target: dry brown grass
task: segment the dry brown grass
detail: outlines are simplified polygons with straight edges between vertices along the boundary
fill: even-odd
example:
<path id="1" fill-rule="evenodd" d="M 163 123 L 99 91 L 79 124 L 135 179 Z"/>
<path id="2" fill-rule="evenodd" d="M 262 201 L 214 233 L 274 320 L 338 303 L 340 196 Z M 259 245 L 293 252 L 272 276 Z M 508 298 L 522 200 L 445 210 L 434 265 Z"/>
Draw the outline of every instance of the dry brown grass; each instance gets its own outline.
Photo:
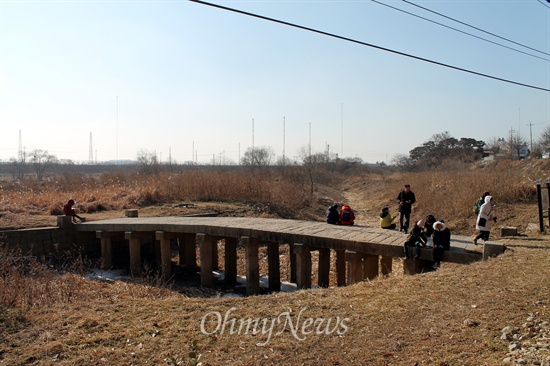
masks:
<path id="1" fill-rule="evenodd" d="M 177 355 L 184 360 L 193 340 L 197 340 L 204 365 L 368 365 L 499 365 L 508 352 L 508 342 L 500 339 L 501 329 L 508 325 L 519 326 L 530 313 L 550 321 L 550 241 L 546 235 L 531 235 L 526 238 L 505 239 L 510 250 L 497 258 L 467 266 L 445 265 L 436 272 L 414 276 L 403 276 L 399 273 L 400 261 L 394 260 L 394 275 L 344 288 L 320 289 L 237 299 L 190 297 L 184 288 L 177 291 L 164 288 L 152 278 L 146 283 L 86 280 L 77 272 L 53 271 L 34 261 L 28 273 L 26 261 L 13 266 L 13 253 L 0 252 L 0 364 L 12 365 L 35 364 L 85 365 L 94 364 L 164 364 L 166 358 Z M 376 223 L 378 211 L 384 204 L 394 208 L 394 199 L 403 183 L 410 183 L 418 198 L 414 215 L 422 217 L 429 212 L 448 220 L 454 232 L 471 233 L 471 204 L 479 194 L 488 189 L 496 197 L 499 215 L 504 223 L 522 227 L 527 222 L 536 222 L 536 208 L 532 199 L 532 180 L 542 173 L 511 165 L 492 167 L 455 174 L 447 172 L 426 172 L 403 175 L 395 173 L 372 173 L 358 177 L 349 177 L 342 181 L 343 196 L 330 195 L 331 189 L 320 189 L 316 194 L 322 206 L 312 205 L 320 219 L 325 202 L 347 200 L 359 214 L 359 223 Z M 202 334 L 200 321 L 210 312 L 224 313 L 234 307 L 233 316 L 240 319 L 274 319 L 287 310 L 295 320 L 302 309 L 302 325 L 305 318 L 349 318 L 347 331 L 342 334 L 310 334 L 298 341 L 288 329 L 267 339 L 266 334 Z M 125 175 L 113 175 L 102 189 L 97 181 L 83 182 L 90 190 L 81 194 L 80 202 L 98 202 L 119 208 L 130 202 L 127 197 L 145 197 L 147 201 L 177 197 L 182 200 L 192 200 L 183 187 L 185 180 L 171 182 L 164 186 L 146 178 L 140 183 Z M 37 212 L 48 208 L 48 200 L 27 199 L 27 193 L 37 194 L 39 186 L 31 191 L 27 188 L 16 190 L 2 191 L 2 202 L 11 202 L 13 210 L 22 202 L 23 212 L 28 212 L 31 202 L 40 202 Z M 288 279 L 288 257 L 283 247 L 281 251 L 282 279 Z M 276 190 L 264 188 L 257 189 L 256 197 L 274 197 Z M 226 185 L 241 185 L 233 176 L 216 179 Z M 221 186 L 202 189 L 210 195 L 223 194 Z M 69 183 L 67 191 L 58 190 L 50 194 L 74 194 Z M 475 320 L 477 326 L 466 326 L 463 321 L 468 318 Z M 260 257 L 265 275 L 265 252 L 262 247 Z M 244 263 L 240 259 L 239 272 L 244 274 Z M 49 191 L 43 186 L 41 193 L 47 195 Z M 233 198 L 241 190 L 235 186 Z M 286 192 L 282 183 L 279 192 Z"/>
<path id="2" fill-rule="evenodd" d="M 429 274 L 371 281 L 344 288 L 314 290 L 237 299 L 195 299 L 167 292 L 155 297 L 132 296 L 124 282 L 102 283 L 87 281 L 85 293 L 93 294 L 94 301 L 87 297 L 30 308 L 18 319 L 0 323 L 4 337 L 0 343 L 0 360 L 6 364 L 163 364 L 166 357 L 186 354 L 192 341 L 197 340 L 204 365 L 232 364 L 251 365 L 307 364 L 324 365 L 371 364 L 376 365 L 450 364 L 497 365 L 508 353 L 508 343 L 499 339 L 501 329 L 508 325 L 517 326 L 523 322 L 528 313 L 537 313 L 543 320 L 549 317 L 550 258 L 547 247 L 539 249 L 517 248 L 496 259 L 467 266 L 448 268 Z M 210 311 L 225 313 L 232 308 L 234 318 L 272 319 L 289 310 L 295 322 L 302 308 L 304 318 L 349 318 L 347 331 L 343 334 L 311 334 L 299 341 L 287 330 L 268 339 L 266 334 L 217 334 L 206 335 L 201 332 L 201 321 Z M 468 317 L 479 324 L 472 327 L 463 324 Z"/>

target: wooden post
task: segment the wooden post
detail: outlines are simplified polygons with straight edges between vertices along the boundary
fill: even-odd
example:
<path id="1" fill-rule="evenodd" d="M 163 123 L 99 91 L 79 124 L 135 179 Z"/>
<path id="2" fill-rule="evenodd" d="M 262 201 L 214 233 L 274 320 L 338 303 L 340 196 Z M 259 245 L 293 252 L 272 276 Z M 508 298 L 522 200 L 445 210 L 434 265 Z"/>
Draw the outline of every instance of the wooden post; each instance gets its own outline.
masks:
<path id="1" fill-rule="evenodd" d="M 141 262 L 141 239 L 140 241 L 141 236 L 134 232 L 125 232 L 125 239 L 130 241 L 129 242 L 130 266 L 130 272 L 132 276 L 137 276 L 141 274 L 142 267 Z"/>
<path id="2" fill-rule="evenodd" d="M 311 270 L 312 266 L 311 261 L 311 251 L 310 246 L 298 243 L 294 243 L 294 250 L 296 258 L 297 288 L 300 289 L 311 289 Z"/>
<path id="3" fill-rule="evenodd" d="M 112 243 L 111 238 L 113 234 L 105 231 L 98 230 L 96 233 L 96 238 L 100 239 L 101 243 L 101 254 L 102 260 L 101 265 L 101 269 L 108 270 L 112 268 Z"/>
<path id="4" fill-rule="evenodd" d="M 171 256 L 170 243 L 172 239 L 176 237 L 173 233 L 166 233 L 162 231 L 156 231 L 156 238 L 160 243 L 160 253 L 161 273 L 164 279 L 170 278 L 171 274 Z"/>
<path id="5" fill-rule="evenodd" d="M 319 248 L 318 275 L 318 287 L 329 287 L 330 279 L 330 248 Z"/>
<path id="6" fill-rule="evenodd" d="M 196 240 L 199 245 L 200 249 L 200 260 L 201 286 L 205 287 L 209 287 L 213 286 L 213 276 L 212 269 L 213 271 L 212 256 L 212 238 L 204 233 L 196 233 Z"/>
<path id="7" fill-rule="evenodd" d="M 377 255 L 369 255 L 365 254 L 364 256 L 363 254 L 363 279 L 373 280 L 374 279 L 378 276 L 379 272 L 379 256 Z"/>
<path id="8" fill-rule="evenodd" d="M 225 238 L 225 254 L 224 261 L 225 279 L 225 283 L 232 286 L 237 283 L 237 248 L 238 238 Z"/>
<path id="9" fill-rule="evenodd" d="M 297 283 L 297 275 L 296 262 L 296 258 L 294 248 L 294 246 L 291 242 L 289 245 L 289 252 L 290 272 L 290 282 L 293 283 Z"/>
<path id="10" fill-rule="evenodd" d="M 348 279 L 347 281 L 349 285 L 354 284 L 362 280 L 362 255 L 356 252 L 352 251 L 346 251 L 346 260 L 348 263 Z"/>
<path id="11" fill-rule="evenodd" d="M 382 276 L 387 276 L 392 272 L 392 268 L 393 258 L 390 256 L 381 256 L 380 259 L 381 272 Z"/>
<path id="12" fill-rule="evenodd" d="M 337 281 L 337 286 L 345 286 L 346 284 L 346 269 L 345 250 L 336 250 L 336 259 Z"/>
<path id="13" fill-rule="evenodd" d="M 268 266 L 268 285 L 270 291 L 280 291 L 281 288 L 280 271 L 279 244 L 275 242 L 267 242 Z"/>
<path id="14" fill-rule="evenodd" d="M 245 249 L 246 275 L 246 282 L 247 294 L 249 296 L 258 294 L 260 289 L 259 282 L 259 255 L 258 253 L 259 243 L 257 239 L 248 237 L 248 236 L 241 237 L 241 242 Z"/>

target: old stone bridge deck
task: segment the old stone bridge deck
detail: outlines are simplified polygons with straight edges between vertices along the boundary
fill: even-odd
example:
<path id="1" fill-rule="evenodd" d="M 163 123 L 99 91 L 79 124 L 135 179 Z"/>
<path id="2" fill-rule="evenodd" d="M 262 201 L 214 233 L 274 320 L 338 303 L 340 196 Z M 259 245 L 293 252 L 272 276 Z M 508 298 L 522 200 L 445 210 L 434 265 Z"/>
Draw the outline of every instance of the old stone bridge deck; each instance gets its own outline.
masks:
<path id="1" fill-rule="evenodd" d="M 167 277 L 171 275 L 171 259 L 170 242 L 176 238 L 179 245 L 180 262 L 193 271 L 197 269 L 196 246 L 199 246 L 201 282 L 203 286 L 213 286 L 213 272 L 218 262 L 218 241 L 223 239 L 225 281 L 229 284 L 235 284 L 237 275 L 237 245 L 239 241 L 244 248 L 246 268 L 247 294 L 259 293 L 259 245 L 267 245 L 269 290 L 280 290 L 279 245 L 290 245 L 291 281 L 297 283 L 298 288 L 309 288 L 311 284 L 312 259 L 310 251 L 318 251 L 319 286 L 328 286 L 330 269 L 330 250 L 335 251 L 337 280 L 339 286 L 391 273 L 392 257 L 402 257 L 405 234 L 395 231 L 363 226 L 339 226 L 318 222 L 278 219 L 218 217 L 126 217 L 70 225 L 77 233 L 91 232 L 101 241 L 103 268 L 112 268 L 113 238 L 122 238 L 129 241 L 130 271 L 138 275 L 142 268 L 141 249 L 142 241 L 147 238 L 156 243 L 163 275 Z M 494 242 L 488 242 L 483 246 L 474 246 L 469 237 L 453 236 L 450 250 L 444 253 L 442 261 L 466 264 L 500 254 L 504 251 L 504 245 Z M 419 259 L 403 260 L 405 274 L 413 274 L 432 269 L 432 249 L 423 248 Z"/>

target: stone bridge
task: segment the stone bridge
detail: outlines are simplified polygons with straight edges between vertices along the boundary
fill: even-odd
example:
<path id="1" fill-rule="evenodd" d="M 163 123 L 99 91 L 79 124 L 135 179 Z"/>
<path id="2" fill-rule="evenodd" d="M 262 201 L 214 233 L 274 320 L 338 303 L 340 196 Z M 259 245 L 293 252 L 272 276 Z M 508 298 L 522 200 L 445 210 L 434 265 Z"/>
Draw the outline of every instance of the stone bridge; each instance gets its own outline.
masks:
<path id="1" fill-rule="evenodd" d="M 192 269 L 198 269 L 195 246 L 199 246 L 201 286 L 213 286 L 213 273 L 218 260 L 218 241 L 223 239 L 225 282 L 230 285 L 235 284 L 237 276 L 237 248 L 238 242 L 244 247 L 246 270 L 246 286 L 248 295 L 259 294 L 259 245 L 267 245 L 269 290 L 280 291 L 279 245 L 288 245 L 290 250 L 291 282 L 295 282 L 300 289 L 311 288 L 312 251 L 318 251 L 318 286 L 325 287 L 329 286 L 330 260 L 331 251 L 335 251 L 336 259 L 337 286 L 341 286 L 391 273 L 392 267 L 392 257 L 403 257 L 404 233 L 365 226 L 339 226 L 318 222 L 278 219 L 221 217 L 130 217 L 89 222 L 73 225 L 65 217 L 60 216 L 60 225 L 81 235 L 87 233 L 100 240 L 103 268 L 112 268 L 113 254 L 112 238 L 123 238 L 129 242 L 130 272 L 138 276 L 142 269 L 141 246 L 145 237 L 156 243 L 156 249 L 160 260 L 162 276 L 171 277 L 171 254 L 170 243 L 177 239 L 181 263 Z M 501 244 L 489 241 L 482 246 L 474 246 L 468 236 L 452 236 L 451 249 L 444 253 L 442 262 L 466 264 L 500 254 L 506 248 Z M 403 260 L 404 272 L 410 274 L 431 270 L 433 265 L 431 248 L 423 248 L 419 259 Z"/>

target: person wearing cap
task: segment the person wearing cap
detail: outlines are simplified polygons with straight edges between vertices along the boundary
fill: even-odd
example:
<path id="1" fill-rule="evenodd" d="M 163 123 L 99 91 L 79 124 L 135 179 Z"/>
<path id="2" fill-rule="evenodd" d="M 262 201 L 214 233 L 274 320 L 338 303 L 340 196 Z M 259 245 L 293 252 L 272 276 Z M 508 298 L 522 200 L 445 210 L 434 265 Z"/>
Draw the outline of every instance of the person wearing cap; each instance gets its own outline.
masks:
<path id="1" fill-rule="evenodd" d="M 380 227 L 384 229 L 388 229 L 392 230 L 396 228 L 396 224 L 392 221 L 396 218 L 391 216 L 390 212 L 388 207 L 384 207 L 380 215 Z"/>
<path id="2" fill-rule="evenodd" d="M 415 246 L 415 252 L 414 259 L 418 258 L 420 254 L 420 247 L 426 245 L 427 239 L 426 235 L 424 231 L 425 225 L 425 220 L 421 219 L 413 227 L 409 233 L 406 240 L 403 245 L 405 259 L 409 259 L 408 247 Z"/>
<path id="3" fill-rule="evenodd" d="M 333 225 L 339 224 L 340 214 L 338 211 L 338 206 L 339 205 L 335 204 L 328 208 L 325 214 L 326 222 L 329 224 L 335 224 Z"/>
<path id="4" fill-rule="evenodd" d="M 450 249 L 451 232 L 446 226 L 443 220 L 440 220 L 433 223 L 433 253 L 434 269 L 440 268 L 440 262 L 444 251 Z"/>
<path id="5" fill-rule="evenodd" d="M 71 199 L 63 205 L 63 214 L 66 216 L 72 216 L 72 220 L 75 224 L 76 222 L 77 217 L 80 221 L 80 222 L 84 222 L 85 220 L 86 219 L 81 217 L 76 214 L 76 210 L 73 207 L 75 203 L 76 202 L 72 199 Z"/>
<path id="6" fill-rule="evenodd" d="M 400 231 L 404 231 L 407 235 L 408 231 L 410 222 L 410 215 L 412 211 L 412 206 L 416 201 L 415 194 L 411 190 L 409 184 L 405 184 L 403 190 L 399 194 L 397 198 L 397 202 L 399 203 L 399 209 L 398 207 L 399 215 Z"/>

